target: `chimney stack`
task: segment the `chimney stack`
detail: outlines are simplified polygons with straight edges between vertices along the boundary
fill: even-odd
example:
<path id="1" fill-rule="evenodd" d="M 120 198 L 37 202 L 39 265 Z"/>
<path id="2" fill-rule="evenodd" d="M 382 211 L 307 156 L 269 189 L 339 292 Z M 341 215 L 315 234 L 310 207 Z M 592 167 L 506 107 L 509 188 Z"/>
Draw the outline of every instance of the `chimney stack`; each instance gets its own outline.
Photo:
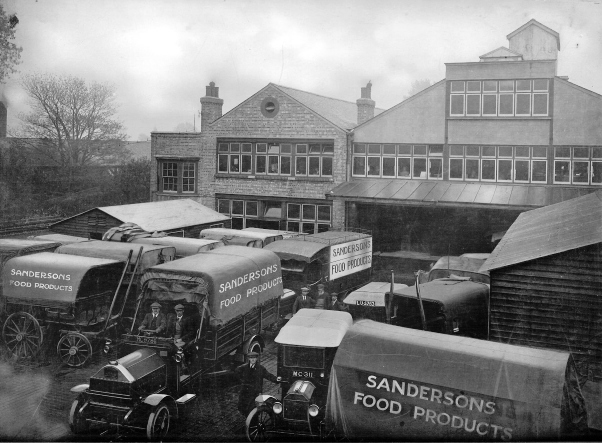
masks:
<path id="1" fill-rule="evenodd" d="M 208 125 L 222 116 L 223 99 L 219 99 L 219 88 L 215 86 L 215 82 L 211 82 L 206 88 L 206 95 L 200 99 L 201 105 L 201 131 L 207 128 Z"/>
<path id="2" fill-rule="evenodd" d="M 0 138 L 4 138 L 7 137 L 7 109 L 3 102 L 1 100 L 0 103 Z"/>
<path id="3" fill-rule="evenodd" d="M 358 114 L 357 121 L 358 125 L 359 125 L 370 119 L 374 117 L 375 106 L 375 102 L 371 98 L 371 89 L 372 85 L 370 80 L 366 86 L 361 88 L 361 98 L 357 99 L 356 104 L 357 102 Z"/>

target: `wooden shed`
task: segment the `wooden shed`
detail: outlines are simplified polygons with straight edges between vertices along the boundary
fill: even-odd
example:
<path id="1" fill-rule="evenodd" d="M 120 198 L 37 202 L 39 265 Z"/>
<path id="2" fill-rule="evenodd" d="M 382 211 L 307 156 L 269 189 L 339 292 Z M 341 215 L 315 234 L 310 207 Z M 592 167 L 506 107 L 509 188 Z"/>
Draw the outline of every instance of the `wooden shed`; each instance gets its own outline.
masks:
<path id="1" fill-rule="evenodd" d="M 94 208 L 50 225 L 49 229 L 56 233 L 102 240 L 102 235 L 110 228 L 115 227 L 127 222 L 134 223 L 146 231 L 152 232 L 159 231 L 176 236 L 198 238 L 201 230 L 212 227 L 231 227 L 231 218 L 190 199 L 166 200 L 165 201 L 101 207 Z"/>
<path id="2" fill-rule="evenodd" d="M 562 350 L 571 352 L 577 365 L 580 381 L 588 405 L 590 426 L 602 430 L 602 412 L 599 400 L 602 395 L 602 190 L 575 199 L 522 213 L 513 224 L 481 269 L 489 271 L 491 280 L 490 319 L 490 340 L 521 345 Z"/>

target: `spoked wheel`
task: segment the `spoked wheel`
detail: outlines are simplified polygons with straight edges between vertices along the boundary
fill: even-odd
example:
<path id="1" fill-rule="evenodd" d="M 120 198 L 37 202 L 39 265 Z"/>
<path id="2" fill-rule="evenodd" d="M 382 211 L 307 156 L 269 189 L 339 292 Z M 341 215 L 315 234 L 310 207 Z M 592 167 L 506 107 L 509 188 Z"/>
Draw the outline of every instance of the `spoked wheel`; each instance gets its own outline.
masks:
<path id="1" fill-rule="evenodd" d="M 147 424 L 147 439 L 151 441 L 162 441 L 169 431 L 170 420 L 171 416 L 168 406 L 161 402 L 149 416 Z"/>
<path id="2" fill-rule="evenodd" d="M 262 405 L 252 410 L 249 414 L 246 420 L 246 431 L 247 439 L 251 442 L 269 441 L 271 437 L 270 432 L 275 429 L 275 419 L 273 411 L 267 405 Z"/>
<path id="3" fill-rule="evenodd" d="M 40 350 L 43 340 L 43 332 L 36 318 L 30 314 L 25 312 L 18 312 L 10 315 L 4 323 L 2 334 L 4 341 L 9 351 L 18 358 L 22 358 L 33 357 Z"/>
<path id="4" fill-rule="evenodd" d="M 92 347 L 90 342 L 87 337 L 77 332 L 68 332 L 62 336 L 57 345 L 57 353 L 62 362 L 72 367 L 78 367 L 84 365 L 91 356 L 92 354 Z"/>
<path id="5" fill-rule="evenodd" d="M 80 411 L 84 403 L 82 399 L 78 398 L 73 402 L 70 410 L 69 419 L 69 424 L 71 431 L 75 434 L 80 434 L 85 432 L 89 430 L 89 424 Z"/>

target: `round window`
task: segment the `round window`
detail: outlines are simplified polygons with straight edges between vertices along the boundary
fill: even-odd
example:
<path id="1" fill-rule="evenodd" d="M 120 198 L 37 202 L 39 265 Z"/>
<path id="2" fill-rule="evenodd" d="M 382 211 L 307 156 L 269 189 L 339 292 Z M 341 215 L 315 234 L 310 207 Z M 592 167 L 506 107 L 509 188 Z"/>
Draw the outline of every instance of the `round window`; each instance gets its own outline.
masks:
<path id="1" fill-rule="evenodd" d="M 277 100 L 273 97 L 266 97 L 262 102 L 261 107 L 261 111 L 264 116 L 270 118 L 274 117 L 278 114 L 279 108 L 279 104 Z"/>

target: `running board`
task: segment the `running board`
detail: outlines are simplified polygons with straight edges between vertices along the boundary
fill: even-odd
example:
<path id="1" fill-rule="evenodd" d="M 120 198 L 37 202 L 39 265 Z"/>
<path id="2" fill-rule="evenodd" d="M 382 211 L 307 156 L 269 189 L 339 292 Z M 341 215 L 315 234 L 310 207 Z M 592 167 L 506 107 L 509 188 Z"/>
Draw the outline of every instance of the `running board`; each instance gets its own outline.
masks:
<path id="1" fill-rule="evenodd" d="M 179 405 L 184 405 L 188 403 L 196 398 L 196 394 L 186 394 L 176 400 L 176 403 Z"/>

